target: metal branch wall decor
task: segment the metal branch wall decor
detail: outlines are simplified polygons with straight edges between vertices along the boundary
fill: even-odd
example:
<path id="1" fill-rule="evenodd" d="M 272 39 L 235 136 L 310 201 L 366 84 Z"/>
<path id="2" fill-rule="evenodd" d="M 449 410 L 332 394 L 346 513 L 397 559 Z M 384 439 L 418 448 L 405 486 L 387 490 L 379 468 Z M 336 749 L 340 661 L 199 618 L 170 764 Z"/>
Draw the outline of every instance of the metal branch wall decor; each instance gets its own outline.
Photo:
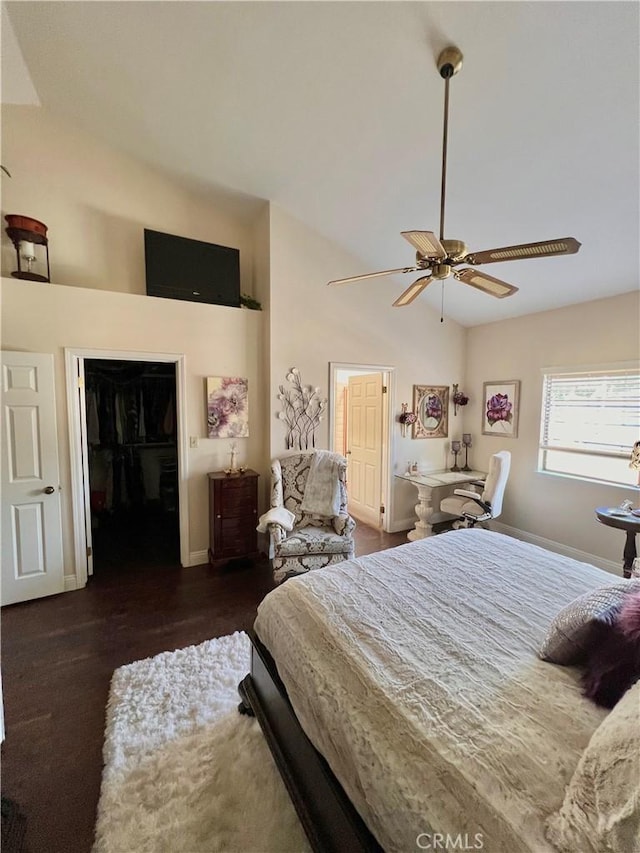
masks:
<path id="1" fill-rule="evenodd" d="M 302 385 L 299 369 L 293 367 L 286 376 L 286 380 L 290 383 L 291 387 L 286 389 L 283 385 L 279 386 L 278 400 L 282 401 L 283 410 L 277 414 L 278 418 L 286 423 L 287 428 L 286 441 L 287 449 L 305 450 L 315 447 L 315 431 L 327 407 L 327 398 L 320 398 L 320 388 Z"/>

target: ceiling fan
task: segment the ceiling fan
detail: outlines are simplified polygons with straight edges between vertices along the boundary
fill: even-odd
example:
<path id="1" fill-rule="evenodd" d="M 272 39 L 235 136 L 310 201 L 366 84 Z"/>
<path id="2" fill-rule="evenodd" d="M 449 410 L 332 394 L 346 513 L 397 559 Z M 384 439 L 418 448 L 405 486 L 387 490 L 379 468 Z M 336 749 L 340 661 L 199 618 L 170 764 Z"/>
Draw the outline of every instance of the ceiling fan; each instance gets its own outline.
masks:
<path id="1" fill-rule="evenodd" d="M 415 266 L 386 270 L 329 281 L 328 285 L 338 285 L 385 275 L 421 272 L 426 273 L 411 284 L 393 303 L 393 307 L 403 307 L 415 300 L 429 284 L 437 280 L 444 280 L 452 276 L 459 281 L 498 298 L 510 296 L 517 292 L 517 287 L 472 268 L 479 265 L 514 260 L 573 254 L 579 250 L 581 243 L 572 237 L 510 246 L 477 252 L 468 252 L 465 243 L 459 240 L 444 238 L 449 98 L 449 81 L 462 67 L 463 56 L 458 48 L 451 46 L 443 50 L 437 60 L 438 70 L 445 83 L 441 186 L 440 223 L 439 237 L 432 231 L 405 231 L 400 233 L 416 250 Z M 464 263 L 471 266 L 459 270 L 455 269 Z"/>

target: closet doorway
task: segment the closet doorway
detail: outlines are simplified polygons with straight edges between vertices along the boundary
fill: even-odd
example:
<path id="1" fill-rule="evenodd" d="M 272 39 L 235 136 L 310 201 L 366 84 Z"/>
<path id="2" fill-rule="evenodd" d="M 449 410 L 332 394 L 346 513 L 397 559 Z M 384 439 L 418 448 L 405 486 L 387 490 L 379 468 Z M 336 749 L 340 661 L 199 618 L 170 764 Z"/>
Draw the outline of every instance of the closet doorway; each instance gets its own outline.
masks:
<path id="1" fill-rule="evenodd" d="M 130 568 L 160 566 L 179 562 L 177 427 L 175 364 L 103 359 L 84 359 L 85 408 L 93 572 L 98 575 Z"/>
<path id="2" fill-rule="evenodd" d="M 69 390 L 69 408 L 76 587 L 85 586 L 88 576 L 177 564 L 190 565 L 188 545 L 187 483 L 184 412 L 185 364 L 183 355 L 92 350 L 66 350 L 67 386 Z"/>

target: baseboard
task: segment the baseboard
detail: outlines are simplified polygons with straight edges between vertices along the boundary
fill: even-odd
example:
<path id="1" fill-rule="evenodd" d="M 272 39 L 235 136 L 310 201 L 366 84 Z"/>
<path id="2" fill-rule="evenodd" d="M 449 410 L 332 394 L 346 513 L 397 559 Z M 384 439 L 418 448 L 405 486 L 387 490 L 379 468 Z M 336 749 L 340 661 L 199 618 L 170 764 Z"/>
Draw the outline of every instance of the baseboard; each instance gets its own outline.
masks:
<path id="1" fill-rule="evenodd" d="M 77 579 L 76 575 L 64 575 L 64 591 L 70 591 L 75 590 L 79 588 L 78 586 Z"/>
<path id="2" fill-rule="evenodd" d="M 190 552 L 189 556 L 189 560 L 185 567 L 197 566 L 208 563 L 208 550 L 201 550 L 203 551 Z"/>
<path id="3" fill-rule="evenodd" d="M 621 576 L 621 564 L 588 553 L 522 530 L 494 521 L 490 525 L 490 529 L 536 545 L 579 561 L 589 563 L 615 575 Z"/>
<path id="4" fill-rule="evenodd" d="M 391 533 L 395 533 L 405 531 L 415 528 L 415 524 L 418 518 L 414 515 L 411 517 L 397 521 L 391 524 L 387 532 Z"/>

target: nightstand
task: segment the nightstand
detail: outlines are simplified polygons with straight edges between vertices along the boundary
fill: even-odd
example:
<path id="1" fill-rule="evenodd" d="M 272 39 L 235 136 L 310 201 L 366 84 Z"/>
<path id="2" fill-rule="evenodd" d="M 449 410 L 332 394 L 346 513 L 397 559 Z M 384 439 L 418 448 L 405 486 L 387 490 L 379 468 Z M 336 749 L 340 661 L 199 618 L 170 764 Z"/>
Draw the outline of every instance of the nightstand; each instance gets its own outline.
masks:
<path id="1" fill-rule="evenodd" d="M 241 473 L 228 474 L 222 471 L 208 473 L 209 485 L 209 527 L 210 535 L 209 558 L 210 564 L 242 558 L 253 558 L 258 555 L 256 526 L 258 522 L 257 508 L 258 502 L 257 484 L 259 475 L 255 471 L 248 469 Z"/>

